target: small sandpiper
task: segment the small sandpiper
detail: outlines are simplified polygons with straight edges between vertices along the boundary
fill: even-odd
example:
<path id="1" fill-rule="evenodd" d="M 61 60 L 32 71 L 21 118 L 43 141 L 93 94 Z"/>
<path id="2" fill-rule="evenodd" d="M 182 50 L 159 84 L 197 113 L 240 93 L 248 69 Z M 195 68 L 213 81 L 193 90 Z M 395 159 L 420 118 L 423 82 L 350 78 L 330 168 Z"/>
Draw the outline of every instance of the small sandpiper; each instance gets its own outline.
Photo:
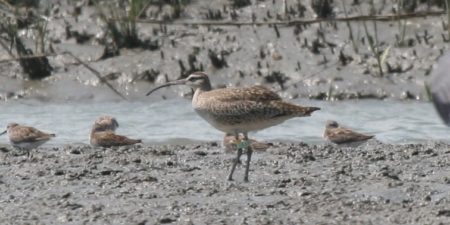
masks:
<path id="1" fill-rule="evenodd" d="M 348 128 L 342 127 L 335 121 L 331 120 L 330 120 L 328 121 L 327 121 L 325 130 L 323 136 L 326 139 L 336 144 L 351 144 L 349 143 L 357 144 L 361 144 L 361 143 L 374 137 L 374 135 L 367 135 L 356 132 Z"/>
<path id="2" fill-rule="evenodd" d="M 192 101 L 192 106 L 199 116 L 204 119 L 215 128 L 225 133 L 233 134 L 238 141 L 240 133 L 244 136 L 244 140 L 236 144 L 237 149 L 237 156 L 234 161 L 227 179 L 232 180 L 233 173 L 239 161 L 244 149 L 247 149 L 247 158 L 244 177 L 244 181 L 248 181 L 249 168 L 251 159 L 252 151 L 251 143 L 248 138 L 248 132 L 261 130 L 273 126 L 280 124 L 285 121 L 292 118 L 310 116 L 312 112 L 321 109 L 316 107 L 305 107 L 293 104 L 283 101 L 279 95 L 265 87 L 259 85 L 241 88 L 232 88 L 212 89 L 208 75 L 203 72 L 194 72 L 186 78 L 170 82 L 155 88 L 147 93 L 148 95 L 161 88 L 173 85 L 187 85 L 195 90 Z"/>
<path id="3" fill-rule="evenodd" d="M 95 121 L 90 134 L 90 144 L 95 147 L 104 147 L 121 146 L 137 144 L 143 142 L 139 139 L 131 139 L 125 136 L 115 134 L 115 130 L 120 126 L 117 121 L 114 117 L 108 116 L 102 116 Z"/>
<path id="4" fill-rule="evenodd" d="M 26 126 L 20 125 L 16 123 L 9 123 L 7 126 L 7 130 L 1 133 L 0 135 L 7 133 L 11 144 L 14 148 L 28 152 L 27 155 L 30 159 L 30 151 L 50 140 L 51 138 L 57 135 L 46 133 L 35 128 Z"/>
<path id="5" fill-rule="evenodd" d="M 226 153 L 233 153 L 238 150 L 237 149 L 237 144 L 243 141 L 244 137 L 241 133 L 239 136 L 239 140 L 236 140 L 236 137 L 232 134 L 226 134 L 223 139 L 223 140 L 222 144 L 224 148 Z M 273 144 L 271 143 L 266 143 L 258 141 L 254 139 L 249 139 L 252 150 L 257 151 L 264 151 L 273 146 Z"/>

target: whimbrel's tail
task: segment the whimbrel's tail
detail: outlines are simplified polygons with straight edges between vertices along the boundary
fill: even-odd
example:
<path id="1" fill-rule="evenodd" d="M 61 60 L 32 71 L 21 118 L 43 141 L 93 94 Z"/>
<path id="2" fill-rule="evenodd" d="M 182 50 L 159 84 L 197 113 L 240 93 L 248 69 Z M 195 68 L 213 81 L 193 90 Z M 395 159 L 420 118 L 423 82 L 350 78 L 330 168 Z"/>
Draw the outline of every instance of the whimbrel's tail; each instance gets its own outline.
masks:
<path id="1" fill-rule="evenodd" d="M 286 115 L 291 115 L 297 117 L 304 117 L 309 116 L 315 111 L 320 110 L 320 108 L 316 107 L 306 107 L 289 103 L 279 101 L 275 103 Z"/>
<path id="2" fill-rule="evenodd" d="M 322 109 L 318 107 L 306 107 L 307 111 L 307 115 L 311 115 L 312 112 Z"/>

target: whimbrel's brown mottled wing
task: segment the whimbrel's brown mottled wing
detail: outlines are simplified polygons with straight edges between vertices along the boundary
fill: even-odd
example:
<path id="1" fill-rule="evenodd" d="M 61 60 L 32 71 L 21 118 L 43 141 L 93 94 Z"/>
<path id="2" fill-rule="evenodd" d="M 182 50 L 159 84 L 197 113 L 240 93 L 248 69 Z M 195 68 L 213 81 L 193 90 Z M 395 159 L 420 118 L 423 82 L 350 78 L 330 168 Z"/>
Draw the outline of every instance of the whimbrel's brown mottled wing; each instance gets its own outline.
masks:
<path id="1" fill-rule="evenodd" d="M 31 127 L 22 126 L 18 126 L 13 129 L 11 134 L 10 137 L 11 142 L 32 142 L 48 140 L 56 135 L 52 134 L 49 134 L 41 131 L 35 128 Z"/>
<path id="2" fill-rule="evenodd" d="M 205 105 L 201 105 L 197 106 L 196 110 L 200 112 L 204 111 L 215 121 L 222 124 L 227 124 L 231 125 L 235 124 L 248 123 L 256 121 L 262 121 L 285 115 L 282 109 L 279 108 L 269 102 L 261 102 L 246 100 L 241 100 L 239 101 L 232 101 L 226 102 L 217 101 L 209 106 Z"/>
<path id="3" fill-rule="evenodd" d="M 119 146 L 130 145 L 138 143 L 141 143 L 141 140 L 137 140 L 128 138 L 126 136 L 118 135 L 111 131 L 107 131 L 103 132 L 98 132 L 94 133 L 94 135 L 95 141 L 98 146 L 110 147 L 111 146 Z"/>
<path id="4" fill-rule="evenodd" d="M 356 132 L 353 131 L 347 128 L 343 128 L 342 127 L 338 128 L 329 129 L 326 131 L 326 135 L 329 140 L 334 143 L 338 144 L 354 142 L 362 141 L 370 139 L 374 137 L 373 135 L 366 135 Z"/>
<path id="5" fill-rule="evenodd" d="M 277 94 L 264 86 L 256 85 L 256 86 L 240 88 L 236 88 L 216 89 L 205 94 L 211 94 L 215 96 L 213 97 L 219 101 L 225 102 L 241 100 L 256 101 L 264 101 L 281 100 L 281 97 Z"/>
<path id="6" fill-rule="evenodd" d="M 279 117 L 309 116 L 311 112 L 320 109 L 315 107 L 303 107 L 285 102 L 275 93 L 262 86 L 252 86 L 254 87 L 242 88 L 236 88 L 218 89 L 203 93 L 198 98 L 196 105 L 196 110 L 203 111 L 201 110 L 207 111 L 208 115 L 214 117 L 215 121 L 231 124 L 260 120 L 262 121 Z"/>
<path id="7" fill-rule="evenodd" d="M 447 53 L 439 59 L 437 66 L 433 71 L 431 77 L 430 85 L 430 89 L 432 97 L 432 100 L 440 116 L 447 125 L 450 126 L 450 70 L 448 69 L 450 64 L 450 53 Z"/>

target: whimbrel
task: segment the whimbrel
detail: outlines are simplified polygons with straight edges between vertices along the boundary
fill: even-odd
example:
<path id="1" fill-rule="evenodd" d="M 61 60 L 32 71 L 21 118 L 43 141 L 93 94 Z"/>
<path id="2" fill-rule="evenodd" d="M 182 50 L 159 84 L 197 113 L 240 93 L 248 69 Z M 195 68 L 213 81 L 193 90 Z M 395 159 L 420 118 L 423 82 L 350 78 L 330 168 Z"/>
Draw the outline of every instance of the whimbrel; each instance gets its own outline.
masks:
<path id="1" fill-rule="evenodd" d="M 323 137 L 336 144 L 341 144 L 354 143 L 361 142 L 365 141 L 374 137 L 373 135 L 367 135 L 356 132 L 351 130 L 352 129 L 341 127 L 336 121 L 330 120 L 326 122 L 326 127 L 324 132 Z"/>
<path id="2" fill-rule="evenodd" d="M 208 75 L 203 72 L 194 72 L 186 78 L 170 82 L 155 88 L 147 93 L 148 95 L 161 88 L 173 85 L 187 85 L 195 90 L 192 101 L 192 106 L 197 113 L 211 125 L 215 128 L 225 133 L 230 133 L 235 135 L 236 140 L 239 140 L 239 134 L 243 134 L 245 140 L 237 144 L 237 156 L 234 161 L 227 179 L 232 180 L 233 173 L 244 149 L 247 149 L 247 158 L 244 177 L 244 181 L 248 181 L 249 168 L 252 154 L 252 149 L 248 137 L 248 132 L 261 130 L 273 126 L 277 125 L 291 118 L 309 116 L 313 112 L 320 109 L 316 107 L 305 107 L 285 102 L 277 94 L 263 86 L 254 86 L 242 88 L 234 88 L 212 89 Z"/>
<path id="3" fill-rule="evenodd" d="M 227 153 L 233 153 L 238 150 L 237 149 L 237 144 L 244 140 L 244 136 L 241 134 L 239 135 L 239 139 L 236 139 L 235 135 L 233 134 L 226 134 L 223 139 L 222 145 Z M 273 145 L 274 144 L 261 142 L 254 139 L 249 139 L 249 140 L 252 150 L 257 151 L 264 151 L 273 146 Z"/>
<path id="4" fill-rule="evenodd" d="M 20 125 L 16 123 L 9 123 L 7 126 L 7 130 L 1 133 L 0 135 L 7 133 L 11 144 L 15 148 L 20 150 L 24 150 L 27 152 L 27 156 L 30 157 L 30 151 L 35 148 L 43 144 L 49 140 L 53 137 L 55 137 L 55 134 L 46 133 L 35 128 L 26 126 Z"/>
<path id="5" fill-rule="evenodd" d="M 117 121 L 114 117 L 108 116 L 102 116 L 95 121 L 90 134 L 90 144 L 95 147 L 106 147 L 119 146 L 130 145 L 143 142 L 140 140 L 127 138 L 126 136 L 120 135 L 115 134 L 115 130 L 120 126 Z"/>

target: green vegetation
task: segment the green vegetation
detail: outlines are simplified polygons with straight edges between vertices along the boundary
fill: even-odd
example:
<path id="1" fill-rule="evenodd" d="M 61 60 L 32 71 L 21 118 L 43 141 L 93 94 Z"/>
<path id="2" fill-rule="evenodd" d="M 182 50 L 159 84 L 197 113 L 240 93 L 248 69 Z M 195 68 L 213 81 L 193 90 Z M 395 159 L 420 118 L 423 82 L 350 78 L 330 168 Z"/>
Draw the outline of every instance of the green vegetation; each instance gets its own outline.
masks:
<path id="1" fill-rule="evenodd" d="M 366 21 L 362 21 L 364 29 L 365 34 L 371 51 L 373 55 L 377 61 L 377 65 L 379 72 L 379 76 L 384 76 L 384 74 L 382 66 L 382 62 L 381 57 L 383 53 L 379 50 L 378 31 L 377 26 L 377 22 L 374 20 L 372 20 L 373 26 L 373 34 L 370 33 L 367 25 Z M 375 11 L 374 1 L 372 0 L 370 1 L 371 7 L 371 14 L 374 14 L 376 10 Z M 359 10 L 362 12 L 362 9 Z"/>
<path id="2" fill-rule="evenodd" d="M 45 47 L 47 44 L 47 27 L 48 21 L 43 17 L 35 16 L 34 14 L 27 12 L 27 21 L 31 21 L 31 23 L 23 23 L 23 16 L 18 14 L 19 10 L 15 8 L 15 13 L 14 17 L 4 17 L 0 19 L 0 43 L 2 47 L 6 49 L 12 57 L 17 58 L 25 74 L 27 74 L 30 79 L 41 79 L 51 75 L 52 68 L 45 54 Z M 19 35 L 19 25 L 24 26 L 33 32 L 35 42 L 34 51 L 26 46 Z M 13 49 L 17 50 L 15 55 Z"/>
<path id="3" fill-rule="evenodd" d="M 354 37 L 354 34 L 353 29 L 349 20 L 348 22 L 347 20 L 346 24 L 349 30 L 349 39 L 351 40 L 353 48 L 355 52 L 355 53 L 359 53 L 359 49 Z M 342 0 L 342 4 L 345 16 L 348 17 L 348 14 L 345 2 L 345 0 Z"/>
<path id="4" fill-rule="evenodd" d="M 107 30 L 108 34 L 111 38 L 116 48 L 123 48 L 121 47 L 131 48 L 138 47 L 142 45 L 142 41 L 138 37 L 137 25 L 137 21 L 142 9 L 145 8 L 149 1 L 150 0 L 131 0 L 128 5 L 124 5 L 120 3 L 116 3 L 112 1 L 96 1 L 97 9 L 100 17 L 106 25 Z"/>

